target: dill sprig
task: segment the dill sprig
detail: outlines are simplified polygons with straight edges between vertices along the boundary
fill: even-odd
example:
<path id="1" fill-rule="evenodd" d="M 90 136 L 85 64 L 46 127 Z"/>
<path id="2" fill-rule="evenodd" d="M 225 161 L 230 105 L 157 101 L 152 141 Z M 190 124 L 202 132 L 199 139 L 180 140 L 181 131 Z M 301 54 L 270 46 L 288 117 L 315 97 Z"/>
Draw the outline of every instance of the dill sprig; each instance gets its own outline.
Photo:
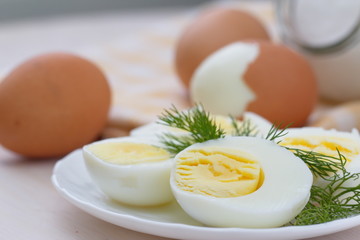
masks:
<path id="1" fill-rule="evenodd" d="M 190 136 L 185 136 L 187 135 L 181 136 L 177 136 L 173 134 L 169 133 L 164 133 L 164 135 L 161 135 L 160 138 L 161 143 L 165 145 L 165 149 L 169 152 L 174 155 L 178 153 L 184 149 L 196 143 L 194 139 Z"/>
<path id="2" fill-rule="evenodd" d="M 284 127 L 282 127 L 283 124 L 281 123 L 279 124 L 273 124 L 269 131 L 265 137 L 265 139 L 269 140 L 270 141 L 275 141 L 275 140 L 280 138 L 286 135 L 287 134 L 286 129 L 290 127 L 291 123 L 288 124 Z M 276 142 L 279 143 L 280 141 Z"/>
<path id="3" fill-rule="evenodd" d="M 292 151 L 294 155 L 298 157 L 305 162 L 315 177 L 319 177 L 323 179 L 327 179 L 330 176 L 337 173 L 338 171 L 342 171 L 343 169 L 342 165 L 342 161 L 346 161 L 338 151 L 338 155 L 339 157 L 327 155 L 317 152 L 304 150 L 296 148 L 284 147 L 288 150 Z"/>
<path id="4" fill-rule="evenodd" d="M 244 121 L 239 124 L 237 120 L 233 116 L 229 116 L 231 120 L 231 123 L 234 129 L 234 131 L 232 135 L 237 136 L 246 136 L 253 137 L 259 134 L 256 126 L 252 124 L 250 120 L 249 119 L 245 119 Z"/>
<path id="5" fill-rule="evenodd" d="M 314 185 L 311 187 L 310 198 L 304 209 L 301 212 L 290 224 L 295 225 L 307 225 L 318 224 L 349 217 L 360 213 L 360 184 L 355 186 L 347 186 L 347 183 L 357 180 L 360 176 L 360 173 L 351 173 L 346 170 L 345 166 L 347 161 L 337 148 L 337 156 L 332 156 L 316 152 L 282 146 L 284 147 L 305 162 L 315 177 L 322 178 L 325 183 L 323 187 Z M 286 135 L 285 128 L 281 129 L 274 125 L 270 130 L 266 138 L 269 140 L 273 141 Z"/>
<path id="6" fill-rule="evenodd" d="M 355 186 L 349 185 L 360 177 L 360 173 L 352 173 L 347 171 L 345 167 L 347 160 L 337 149 L 338 156 L 331 156 L 316 152 L 293 148 L 283 146 L 305 162 L 315 177 L 321 177 L 325 183 L 323 187 L 313 185 L 311 189 L 311 193 L 309 201 L 301 212 L 294 220 L 289 223 L 292 225 L 307 225 L 323 223 L 360 214 L 360 184 Z M 225 137 L 225 133 L 202 107 L 198 105 L 190 111 L 181 112 L 174 106 L 170 109 L 165 111 L 159 118 L 159 123 L 171 127 L 180 128 L 190 133 L 181 135 L 176 135 L 169 133 L 164 134 L 161 139 L 168 151 L 174 154 L 179 152 L 192 144 Z M 264 139 L 275 142 L 279 144 L 282 137 L 287 134 L 286 130 L 289 125 L 281 129 L 281 125 L 273 125 Z M 231 119 L 237 136 L 251 136 L 254 130 L 251 126 L 250 122 L 243 123 L 239 125 L 234 118 Z"/>
<path id="7" fill-rule="evenodd" d="M 216 123 L 214 119 L 210 117 L 210 113 L 206 112 L 201 105 L 197 105 L 189 111 L 180 111 L 173 105 L 169 110 L 165 110 L 163 114 L 159 118 L 158 123 L 171 127 L 179 128 L 190 133 L 180 136 L 169 133 L 166 133 L 160 137 L 161 142 L 165 145 L 167 150 L 171 153 L 175 154 L 179 152 L 189 146 L 195 143 L 199 143 L 214 139 L 222 138 L 225 137 L 225 132 Z"/>
<path id="8" fill-rule="evenodd" d="M 360 213 L 360 185 L 348 186 L 347 185 L 360 177 L 360 173 L 350 173 L 345 169 L 346 159 L 339 151 L 338 154 L 338 167 L 341 169 L 328 178 L 324 178 L 326 185 L 323 187 L 312 185 L 310 198 L 307 204 L 300 214 L 290 223 L 293 225 L 305 225 L 318 224 L 349 217 Z"/>
<path id="9" fill-rule="evenodd" d="M 342 170 L 341 163 L 344 159 L 340 157 L 331 156 L 316 152 L 312 151 L 303 150 L 298 148 L 294 148 L 283 146 L 283 147 L 292 152 L 296 156 L 306 163 L 309 169 L 310 169 L 314 176 L 319 177 L 324 179 L 333 174 L 337 172 Z M 278 140 L 276 144 L 280 144 L 281 140 L 280 139 L 287 134 L 286 128 L 287 129 L 289 125 L 288 125 L 281 129 L 281 124 L 279 125 L 273 125 L 265 138 L 271 141 L 275 141 Z M 340 152 L 337 153 L 340 156 Z"/>

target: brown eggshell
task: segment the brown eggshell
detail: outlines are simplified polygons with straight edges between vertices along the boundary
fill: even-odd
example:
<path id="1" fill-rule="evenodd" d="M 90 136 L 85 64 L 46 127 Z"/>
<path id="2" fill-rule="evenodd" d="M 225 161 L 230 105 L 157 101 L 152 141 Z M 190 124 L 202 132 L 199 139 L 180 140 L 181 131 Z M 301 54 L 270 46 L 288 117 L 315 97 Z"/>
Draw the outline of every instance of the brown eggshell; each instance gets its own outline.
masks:
<path id="1" fill-rule="evenodd" d="M 274 123 L 292 124 L 292 127 L 304 126 L 310 114 L 313 110 L 317 102 L 318 94 L 316 80 L 313 70 L 307 61 L 299 54 L 285 46 L 264 41 L 259 41 L 260 53 L 256 60 L 250 64 L 244 76 L 245 81 L 256 94 L 256 99 L 248 105 L 247 110 L 257 113 Z"/>
<path id="2" fill-rule="evenodd" d="M 181 35 L 176 46 L 175 57 L 175 67 L 178 75 L 186 87 L 189 87 L 190 80 L 195 70 L 203 60 L 213 52 L 230 43 L 246 39 L 258 39 L 269 40 L 270 38 L 265 28 L 261 22 L 249 13 L 240 10 L 221 8 L 215 8 L 207 11 L 194 20 L 184 31 Z"/>
<path id="3" fill-rule="evenodd" d="M 215 52 L 205 59 L 196 70 L 191 80 L 190 91 L 190 96 L 193 103 L 200 103 L 209 111 L 215 114 L 231 115 L 239 118 L 246 111 L 253 112 L 258 114 L 275 124 L 292 124 L 293 128 L 305 125 L 317 102 L 317 98 L 318 94 L 315 76 L 308 62 L 300 55 L 287 47 L 269 42 L 263 41 L 244 41 L 232 43 Z"/>
<path id="4" fill-rule="evenodd" d="M 103 128 L 106 122 L 110 105 L 110 88 L 104 75 L 98 67 L 86 59 L 68 53 L 50 53 L 30 59 L 13 70 L 0 84 L 0 143 L 5 147 L 13 151 L 29 157 L 49 157 L 63 155 L 95 139 Z"/>

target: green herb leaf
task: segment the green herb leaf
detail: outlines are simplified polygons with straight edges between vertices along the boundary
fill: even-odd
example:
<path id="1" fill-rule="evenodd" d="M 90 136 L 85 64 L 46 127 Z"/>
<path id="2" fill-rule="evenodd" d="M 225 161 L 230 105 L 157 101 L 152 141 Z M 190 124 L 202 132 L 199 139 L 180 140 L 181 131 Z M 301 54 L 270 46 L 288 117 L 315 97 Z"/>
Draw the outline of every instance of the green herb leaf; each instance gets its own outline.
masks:
<path id="1" fill-rule="evenodd" d="M 215 120 L 211 118 L 209 113 L 204 110 L 202 106 L 196 105 L 193 109 L 184 112 L 180 111 L 174 106 L 170 109 L 165 111 L 159 118 L 158 123 L 171 127 L 182 129 L 190 133 L 189 135 L 179 136 L 169 133 L 165 134 L 164 136 L 160 137 L 161 142 L 165 145 L 168 151 L 174 154 L 176 154 L 187 147 L 195 143 L 199 143 L 214 139 L 222 138 L 225 137 L 225 133 L 223 129 L 215 123 Z"/>
<path id="2" fill-rule="evenodd" d="M 349 186 L 349 184 L 360 177 L 360 173 L 351 173 L 346 170 L 345 166 L 347 161 L 343 155 L 338 151 L 338 156 L 330 156 L 312 151 L 308 151 L 296 148 L 284 147 L 287 149 L 305 162 L 315 177 L 322 178 L 326 183 L 324 187 L 316 186 L 312 186 L 310 199 L 304 209 L 294 220 L 289 223 L 292 225 L 306 225 L 323 223 L 355 215 L 360 213 L 360 185 L 353 186 Z M 167 133 L 161 136 L 161 140 L 172 154 L 176 154 L 192 144 L 225 137 L 225 132 L 221 129 L 204 109 L 202 106 L 196 105 L 195 108 L 183 113 L 173 106 L 170 110 L 166 110 L 159 118 L 159 123 L 170 127 L 181 128 L 190 134 L 178 135 Z M 250 122 L 244 122 L 239 125 L 236 120 L 232 117 L 232 123 L 235 130 L 234 134 L 238 136 L 253 136 L 254 129 L 252 127 Z M 265 138 L 270 141 L 276 141 L 280 143 L 280 139 L 287 134 L 286 129 L 290 126 L 288 125 L 281 129 L 281 125 L 273 125 Z"/>
<path id="3" fill-rule="evenodd" d="M 251 123 L 252 122 L 248 119 L 244 120 L 243 122 L 239 124 L 237 120 L 232 116 L 230 116 L 231 122 L 234 129 L 233 136 L 244 136 L 255 137 L 258 133 L 257 127 Z"/>
<path id="4" fill-rule="evenodd" d="M 296 225 L 305 225 L 318 224 L 349 217 L 360 213 L 360 185 L 348 186 L 349 184 L 360 177 L 360 173 L 350 173 L 345 169 L 346 159 L 339 151 L 338 154 L 338 168 L 341 169 L 328 178 L 324 178 L 325 182 L 326 182 L 325 187 L 316 186 L 312 186 L 310 199 L 305 207 L 299 215 L 294 220 L 291 224 Z"/>
<path id="5" fill-rule="evenodd" d="M 331 156 L 316 152 L 312 151 L 302 150 L 303 149 L 284 147 L 294 153 L 294 154 L 305 162 L 315 177 L 319 177 L 325 179 L 334 174 L 335 174 L 339 171 L 343 171 L 343 166 L 346 162 L 346 159 L 338 151 L 338 157 Z"/>
<path id="6" fill-rule="evenodd" d="M 335 157 L 323 154 L 317 152 L 304 150 L 297 148 L 284 147 L 288 150 L 292 152 L 306 163 L 309 168 L 314 175 L 314 176 L 319 177 L 324 179 L 331 175 L 335 174 L 339 171 L 342 171 L 342 161 L 346 161 L 338 151 L 338 156 Z M 265 139 L 272 141 L 278 140 L 276 144 L 281 144 L 281 138 L 287 134 L 286 130 L 290 126 L 289 124 L 283 128 L 281 128 L 282 124 L 277 125 L 273 125 L 269 131 Z"/>
<path id="7" fill-rule="evenodd" d="M 286 129 L 290 127 L 291 125 L 291 123 L 288 124 L 284 127 L 282 127 L 283 124 L 281 123 L 279 124 L 273 124 L 268 133 L 266 137 L 264 138 L 270 141 L 275 141 L 275 140 L 280 138 L 286 135 L 287 134 Z M 279 143 L 279 142 L 280 141 L 276 142 Z"/>

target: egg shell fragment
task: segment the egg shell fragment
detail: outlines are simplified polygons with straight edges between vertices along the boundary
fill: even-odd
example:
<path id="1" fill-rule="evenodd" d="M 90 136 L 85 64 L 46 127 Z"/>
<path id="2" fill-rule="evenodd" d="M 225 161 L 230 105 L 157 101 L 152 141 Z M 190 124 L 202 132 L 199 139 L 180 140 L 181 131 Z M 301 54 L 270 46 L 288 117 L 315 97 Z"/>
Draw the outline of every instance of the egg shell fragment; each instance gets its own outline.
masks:
<path id="1" fill-rule="evenodd" d="M 182 208 L 191 216 L 195 219 L 209 226 L 222 227 L 265 228 L 279 227 L 289 222 L 301 211 L 308 201 L 312 184 L 312 174 L 304 162 L 300 159 L 296 157 L 289 151 L 272 142 L 263 139 L 251 137 L 227 137 L 225 138 L 192 145 L 175 156 L 175 165 L 172 170 L 170 184 L 175 197 Z M 219 198 L 197 194 L 182 190 L 178 187 L 175 179 L 177 164 L 182 153 L 194 149 L 199 149 L 208 148 L 212 146 L 236 149 L 253 155 L 260 163 L 264 174 L 264 181 L 261 187 L 254 192 L 240 197 Z"/>
<path id="2" fill-rule="evenodd" d="M 94 155 L 89 149 L 93 144 L 100 144 L 117 142 L 136 143 L 142 143 L 156 146 L 156 142 L 152 139 L 133 137 L 124 137 L 118 138 L 108 139 L 92 143 L 83 147 L 83 154 L 85 163 L 88 171 L 93 181 L 109 198 L 126 204 L 140 206 L 151 206 L 164 204 L 174 199 L 169 184 L 170 173 L 173 162 L 172 158 L 163 161 L 153 162 L 148 162 L 133 164 L 116 164 L 107 162 Z"/>

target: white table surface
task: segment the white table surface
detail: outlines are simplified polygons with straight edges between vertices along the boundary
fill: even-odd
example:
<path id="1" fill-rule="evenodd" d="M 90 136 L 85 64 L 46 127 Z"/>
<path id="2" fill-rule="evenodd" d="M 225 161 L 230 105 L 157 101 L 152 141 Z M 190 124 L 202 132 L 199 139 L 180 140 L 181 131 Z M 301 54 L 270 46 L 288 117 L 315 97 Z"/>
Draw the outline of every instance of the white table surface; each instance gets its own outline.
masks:
<path id="1" fill-rule="evenodd" d="M 50 180 L 54 165 L 58 159 L 27 159 L 6 150 L 0 146 L 0 239 L 29 240 L 56 239 L 83 239 L 90 240 L 101 239 L 105 240 L 116 239 L 166 239 L 125 229 L 100 220 L 82 211 L 69 203 L 57 193 Z M 42 52 L 52 50 L 59 50 L 80 49 L 86 45 L 101 43 L 108 39 L 109 34 L 121 35 L 122 31 L 140 27 L 146 22 L 160 18 L 173 16 L 176 12 L 172 10 L 159 13 L 149 12 L 116 14 L 112 13 L 105 16 L 90 16 L 55 19 L 47 21 L 36 21 L 0 24 L 0 76 L 5 74 L 14 66 L 29 56 Z M 360 226 L 343 232 L 313 239 L 314 240 L 350 240 L 359 239 L 360 233 Z"/>
<path id="2" fill-rule="evenodd" d="M 129 239 L 134 240 L 157 240 L 168 239 L 132 231 L 100 220 L 84 212 L 68 202 L 59 195 L 53 186 L 50 180 L 54 165 L 58 159 L 26 159 L 16 154 L 9 152 L 0 146 L 0 239 L 33 240 L 46 240 L 50 239 L 57 240 L 86 240 L 111 240 L 120 239 L 125 240 Z M 334 234 L 315 238 L 311 238 L 311 240 L 354 240 L 359 239 L 360 231 L 360 226 L 355 228 Z"/>

